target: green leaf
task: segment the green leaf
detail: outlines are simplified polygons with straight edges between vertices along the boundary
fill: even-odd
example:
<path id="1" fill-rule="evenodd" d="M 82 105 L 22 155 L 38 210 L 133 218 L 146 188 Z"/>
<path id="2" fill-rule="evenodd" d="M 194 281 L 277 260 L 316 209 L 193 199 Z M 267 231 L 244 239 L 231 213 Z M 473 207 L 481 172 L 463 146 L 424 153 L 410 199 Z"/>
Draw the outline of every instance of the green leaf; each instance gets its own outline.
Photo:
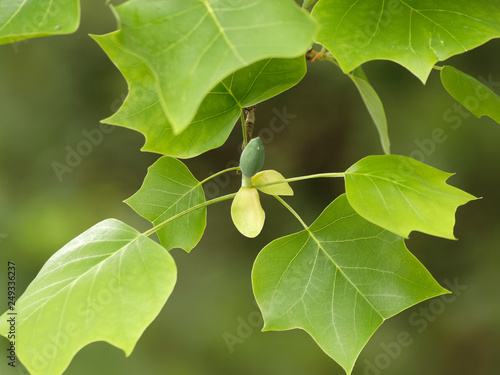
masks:
<path id="1" fill-rule="evenodd" d="M 92 342 L 105 341 L 123 350 L 127 356 L 131 354 L 137 341 L 147 327 L 159 313 L 172 291 L 176 281 L 176 266 L 170 254 L 158 244 L 120 221 L 109 219 L 94 226 L 70 242 L 51 257 L 16 303 L 17 356 L 32 375 L 57 375 L 62 374 L 78 351 Z M 5 337 L 9 329 L 7 321 L 10 316 L 4 314 L 0 319 L 0 333 Z"/>
<path id="2" fill-rule="evenodd" d="M 265 219 L 265 213 L 260 203 L 259 195 L 257 189 L 252 187 L 241 187 L 233 200 L 231 207 L 231 216 L 234 224 L 240 233 L 249 238 L 254 238 L 259 235 L 264 225 Z"/>
<path id="3" fill-rule="evenodd" d="M 476 79 L 462 72 L 451 66 L 444 66 L 441 71 L 441 79 L 445 88 L 450 94 L 454 98 L 463 105 L 477 117 L 488 116 L 500 124 L 500 97 L 485 85 Z"/>
<path id="4" fill-rule="evenodd" d="M 241 109 L 266 100 L 288 89 L 298 83 L 304 76 L 306 72 L 305 58 L 301 57 L 293 59 L 269 59 L 257 62 L 232 74 L 212 89 L 204 99 L 194 119 L 180 135 L 175 133 L 160 104 L 158 84 L 152 71 L 141 58 L 129 52 L 121 45 L 118 37 L 119 31 L 102 36 L 93 36 L 123 74 L 129 85 L 129 93 L 123 105 L 118 112 L 103 122 L 128 128 L 141 132 L 146 138 L 146 142 L 142 150 L 154 152 L 181 158 L 193 157 L 220 146 L 225 142 L 241 114 Z"/>
<path id="5" fill-rule="evenodd" d="M 264 317 L 264 330 L 285 330 L 300 328 L 308 332 L 321 348 L 350 374 L 359 353 L 382 322 L 409 307 L 426 299 L 446 293 L 423 266 L 406 248 L 402 238 L 368 222 L 357 214 L 343 195 L 329 205 L 315 222 L 305 230 L 273 241 L 260 252 L 253 267 L 252 278 L 254 293 Z"/>
<path id="6" fill-rule="evenodd" d="M 16 42 L 26 39 L 45 36 L 71 33 L 77 30 L 79 25 L 80 13 L 79 0 L 39 0 L 35 1 L 21 0 L 2 0 L 0 7 L 0 45 Z"/>
<path id="7" fill-rule="evenodd" d="M 353 81 L 359 91 L 366 106 L 375 124 L 379 134 L 383 149 L 386 154 L 390 154 L 390 142 L 386 117 L 383 105 L 378 95 L 369 82 L 362 68 L 358 67 L 353 73 L 348 75 Z"/>
<path id="8" fill-rule="evenodd" d="M 230 5 L 223 1 L 213 0 L 185 0 L 181 1 L 163 0 L 131 0 L 115 8 L 121 27 L 117 37 L 124 49 L 139 57 L 148 65 L 157 82 L 161 108 L 172 126 L 174 132 L 178 133 L 185 129 L 193 119 L 201 103 L 211 89 L 230 74 L 255 62 L 270 58 L 293 58 L 304 54 L 314 38 L 315 26 L 309 16 L 290 0 L 257 0 Z"/>
<path id="9" fill-rule="evenodd" d="M 201 182 L 195 179 L 187 167 L 179 160 L 169 157 L 161 157 L 150 167 L 141 189 L 125 201 L 129 206 L 142 216 L 156 225 L 188 209 L 205 202 L 205 198 Z M 188 252 L 194 248 L 200 240 L 206 227 L 206 208 L 202 207 L 173 221 L 157 231 L 161 243 L 168 250 L 178 247 Z"/>
<path id="10" fill-rule="evenodd" d="M 367 61 L 381 59 L 394 61 L 407 68 L 424 83 L 436 62 L 441 61 L 481 45 L 491 39 L 500 37 L 500 5 L 497 0 L 449 0 L 433 1 L 427 0 L 413 1 L 391 0 L 384 1 L 374 0 L 319 0 L 311 15 L 321 24 L 317 41 L 327 47 L 338 61 L 346 74 Z"/>
<path id="11" fill-rule="evenodd" d="M 455 213 L 458 207 L 477 198 L 459 189 L 446 184 L 446 180 L 453 174 L 446 173 L 415 160 L 404 156 L 393 155 L 369 156 L 356 163 L 345 172 L 345 182 L 347 196 L 352 207 L 363 217 L 381 227 L 406 238 L 414 230 L 433 235 L 450 239 L 455 239 L 453 232 L 455 221 Z"/>

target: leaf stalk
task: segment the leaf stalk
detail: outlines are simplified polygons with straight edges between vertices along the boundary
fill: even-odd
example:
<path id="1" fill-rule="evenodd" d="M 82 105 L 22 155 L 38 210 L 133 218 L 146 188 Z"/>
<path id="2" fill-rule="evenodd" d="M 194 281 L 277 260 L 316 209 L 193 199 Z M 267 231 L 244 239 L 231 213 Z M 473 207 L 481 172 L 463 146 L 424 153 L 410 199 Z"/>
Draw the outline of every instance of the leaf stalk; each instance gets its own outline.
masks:
<path id="1" fill-rule="evenodd" d="M 141 235 L 147 236 L 151 235 L 165 226 L 171 222 L 183 216 L 199 209 L 213 204 L 232 199 L 236 196 L 236 193 L 232 193 L 227 195 L 216 198 L 213 199 L 194 206 L 188 209 L 173 216 L 143 233 Z"/>
<path id="2" fill-rule="evenodd" d="M 261 188 L 273 185 L 281 184 L 287 182 L 293 182 L 311 179 L 318 178 L 344 178 L 345 174 L 346 173 L 322 173 L 320 174 L 316 174 L 297 177 L 282 180 L 270 182 L 265 184 L 259 185 L 254 185 L 254 187 L 258 189 Z"/>

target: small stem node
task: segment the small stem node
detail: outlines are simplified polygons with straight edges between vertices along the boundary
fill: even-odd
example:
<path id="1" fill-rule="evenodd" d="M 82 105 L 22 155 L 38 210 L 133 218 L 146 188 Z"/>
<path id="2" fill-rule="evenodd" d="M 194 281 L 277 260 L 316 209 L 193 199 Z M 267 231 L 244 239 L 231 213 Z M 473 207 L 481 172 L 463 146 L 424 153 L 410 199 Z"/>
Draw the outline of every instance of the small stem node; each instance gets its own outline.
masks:
<path id="1" fill-rule="evenodd" d="M 252 181 L 251 177 L 245 176 L 247 175 L 242 175 L 242 186 L 245 187 L 249 187 L 247 188 L 253 187 Z"/>

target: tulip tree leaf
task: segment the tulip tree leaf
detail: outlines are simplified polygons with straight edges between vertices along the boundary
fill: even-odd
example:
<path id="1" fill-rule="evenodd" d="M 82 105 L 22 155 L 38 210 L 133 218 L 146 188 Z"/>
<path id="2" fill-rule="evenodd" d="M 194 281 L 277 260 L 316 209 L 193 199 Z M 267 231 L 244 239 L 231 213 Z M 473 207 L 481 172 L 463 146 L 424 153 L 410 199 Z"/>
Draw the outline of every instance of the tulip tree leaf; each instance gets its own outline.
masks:
<path id="1" fill-rule="evenodd" d="M 407 238 L 412 230 L 450 239 L 455 239 L 453 232 L 455 221 L 455 213 L 458 207 L 477 198 L 455 187 L 449 185 L 445 182 L 452 174 L 446 173 L 415 160 L 404 156 L 393 155 L 369 156 L 356 163 L 345 172 L 345 182 L 347 196 L 352 207 L 364 218 L 392 232 Z"/>
<path id="2" fill-rule="evenodd" d="M 161 0 L 131 0 L 115 8 L 120 24 L 120 32 L 117 37 L 123 47 L 129 52 L 138 56 L 147 64 L 157 81 L 160 104 L 174 131 L 178 133 L 185 129 L 193 119 L 200 105 L 211 89 L 230 74 L 255 62 L 269 58 L 294 58 L 305 53 L 315 35 L 315 24 L 306 13 L 290 0 L 255 0 L 232 4 L 217 0 L 185 0 L 181 1 Z"/>
<path id="3" fill-rule="evenodd" d="M 92 342 L 105 341 L 123 350 L 127 356 L 131 354 L 137 341 L 150 323 L 156 318 L 172 291 L 176 281 L 176 266 L 170 254 L 156 242 L 142 235 L 134 229 L 115 219 L 108 219 L 94 226 L 70 242 L 52 256 L 16 303 L 17 320 L 16 331 L 16 355 L 32 375 L 61 375 L 78 351 Z M 0 318 L 0 334 L 6 336 L 9 330 L 7 320 L 9 311 Z"/>
<path id="4" fill-rule="evenodd" d="M 123 74 L 129 85 L 129 94 L 119 111 L 103 122 L 136 130 L 145 135 L 146 142 L 142 150 L 150 151 L 181 158 L 190 158 L 220 146 L 225 142 L 241 114 L 241 109 L 266 100 L 288 89 L 298 83 L 306 74 L 306 66 L 304 57 L 289 59 L 269 59 L 257 62 L 232 74 L 213 88 L 204 99 L 194 119 L 180 135 L 175 133 L 160 104 L 159 87 L 154 75 L 144 60 L 128 51 L 121 45 L 118 37 L 119 31 L 102 36 L 93 36 Z"/>
<path id="5" fill-rule="evenodd" d="M 349 75 L 360 93 L 363 100 L 377 128 L 383 149 L 386 154 L 390 154 L 390 141 L 388 131 L 387 121 L 383 105 L 378 95 L 369 82 L 364 72 L 361 67 L 358 67 L 353 73 Z"/>
<path id="6" fill-rule="evenodd" d="M 500 3 L 495 0 L 443 0 L 438 2 L 430 0 L 389 0 L 385 1 L 373 0 L 320 0 L 312 12 L 313 17 L 317 20 L 320 26 L 317 41 L 327 47 L 338 61 L 346 74 L 367 61 L 379 59 L 390 60 L 400 64 L 408 69 L 424 83 L 435 63 L 477 47 L 491 39 L 500 37 Z"/>
<path id="7" fill-rule="evenodd" d="M 441 71 L 441 79 L 445 88 L 450 94 L 454 98 L 463 105 L 477 117 L 488 116 L 500 124 L 500 97 L 485 85 L 473 77 L 462 72 L 451 66 L 444 66 Z"/>
<path id="8" fill-rule="evenodd" d="M 195 179 L 187 167 L 180 161 L 171 157 L 162 157 L 149 167 L 147 175 L 140 190 L 124 202 L 142 216 L 156 225 L 188 209 L 205 202 L 205 198 L 201 182 Z M 168 250 L 178 247 L 188 252 L 194 248 L 200 240 L 206 227 L 206 208 L 204 207 L 176 219 L 157 231 L 161 243 Z"/>
<path id="9" fill-rule="evenodd" d="M 376 330 L 384 321 L 405 309 L 427 299 L 448 292 L 437 283 L 426 269 L 406 248 L 402 238 L 367 221 L 357 214 L 349 204 L 346 196 L 342 195 L 329 205 L 311 226 L 300 232 L 273 241 L 262 250 L 255 261 L 252 276 L 254 293 L 264 318 L 264 330 L 285 330 L 300 328 L 308 332 L 321 348 L 350 374 L 359 353 Z"/>
<path id="10" fill-rule="evenodd" d="M 12 43 L 31 38 L 62 34 L 68 34 L 77 30 L 79 25 L 80 13 L 79 0 L 39 0 L 35 1 L 21 0 L 2 0 L 0 7 L 0 44 Z"/>

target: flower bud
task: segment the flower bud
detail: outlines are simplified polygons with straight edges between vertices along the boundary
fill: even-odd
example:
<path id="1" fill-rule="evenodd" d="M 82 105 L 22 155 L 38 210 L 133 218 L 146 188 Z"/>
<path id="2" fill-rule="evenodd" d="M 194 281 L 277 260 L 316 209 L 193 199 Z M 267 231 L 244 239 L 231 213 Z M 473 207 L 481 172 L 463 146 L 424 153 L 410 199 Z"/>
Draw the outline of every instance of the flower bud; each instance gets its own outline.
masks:
<path id="1" fill-rule="evenodd" d="M 244 176 L 250 177 L 254 176 L 258 172 L 259 172 L 263 165 L 264 164 L 265 154 L 264 146 L 261 139 L 258 137 L 251 140 L 247 145 L 243 151 L 240 158 L 240 165 L 241 171 Z"/>

